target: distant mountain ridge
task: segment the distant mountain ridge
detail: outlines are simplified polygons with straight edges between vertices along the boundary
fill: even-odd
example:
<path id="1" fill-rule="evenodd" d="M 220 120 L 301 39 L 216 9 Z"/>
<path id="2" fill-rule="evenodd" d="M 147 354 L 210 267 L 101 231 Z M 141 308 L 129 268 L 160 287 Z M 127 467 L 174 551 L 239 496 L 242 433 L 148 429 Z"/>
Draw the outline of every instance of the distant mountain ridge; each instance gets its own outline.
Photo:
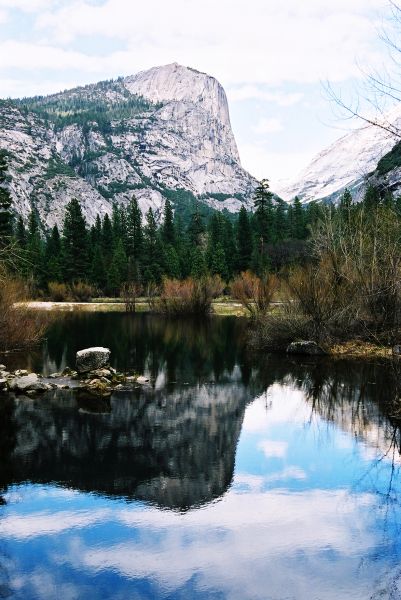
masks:
<path id="1" fill-rule="evenodd" d="M 113 202 L 126 204 L 134 192 L 144 213 L 151 206 L 159 216 L 167 197 L 174 202 L 198 201 L 213 209 L 237 212 L 243 204 L 250 209 L 256 180 L 242 168 L 230 122 L 228 104 L 224 90 L 216 79 L 193 69 L 173 63 L 112 81 L 101 82 L 47 96 L 0 102 L 0 147 L 6 149 L 10 156 L 10 188 L 16 212 L 26 218 L 34 206 L 47 226 L 61 223 L 67 202 L 73 197 L 78 197 L 89 224 L 93 222 L 97 214 L 111 213 Z"/>
<path id="2" fill-rule="evenodd" d="M 363 126 L 350 132 L 336 141 L 317 155 L 298 177 L 288 183 L 284 183 L 274 191 L 285 200 L 290 201 L 297 195 L 305 202 L 313 200 L 337 200 L 346 187 L 350 188 L 357 200 L 361 196 L 366 186 L 367 179 L 374 173 L 380 160 L 391 151 L 400 138 L 384 129 L 374 125 L 364 124 Z M 381 176 L 372 178 L 376 183 L 383 184 L 390 182 L 395 192 L 401 185 L 401 172 L 397 174 L 388 171 L 386 179 Z M 393 109 L 387 116 L 385 121 L 401 132 L 401 104 Z"/>

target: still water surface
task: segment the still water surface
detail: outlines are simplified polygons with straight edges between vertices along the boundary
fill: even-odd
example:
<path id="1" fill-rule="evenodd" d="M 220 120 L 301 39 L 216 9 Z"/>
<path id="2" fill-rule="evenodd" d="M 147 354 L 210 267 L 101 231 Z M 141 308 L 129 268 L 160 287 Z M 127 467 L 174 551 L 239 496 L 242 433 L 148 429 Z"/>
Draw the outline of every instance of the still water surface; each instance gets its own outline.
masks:
<path id="1" fill-rule="evenodd" d="M 134 369 L 151 377 L 152 385 L 115 393 L 109 402 L 89 407 L 67 390 L 36 399 L 1 397 L 0 406 L 0 597 L 22 600 L 141 599 L 332 600 L 401 598 L 401 517 L 400 432 L 386 405 L 396 394 L 401 375 L 395 365 L 248 355 L 244 348 L 244 324 L 240 319 L 216 318 L 200 325 L 187 320 L 169 321 L 147 315 L 83 314 L 65 316 L 52 325 L 45 346 L 29 356 L 4 357 L 10 367 L 26 367 L 51 373 L 74 363 L 75 350 L 92 345 L 111 346 L 114 366 L 120 370 Z"/>

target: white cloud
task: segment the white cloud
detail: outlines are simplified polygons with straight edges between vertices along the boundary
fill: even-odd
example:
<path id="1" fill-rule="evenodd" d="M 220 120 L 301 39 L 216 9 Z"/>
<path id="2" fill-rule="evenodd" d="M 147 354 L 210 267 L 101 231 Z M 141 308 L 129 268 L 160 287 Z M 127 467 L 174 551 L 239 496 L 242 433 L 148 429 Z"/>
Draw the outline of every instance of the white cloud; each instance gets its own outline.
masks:
<path id="1" fill-rule="evenodd" d="M 11 515 L 1 520 L 0 525 L 0 534 L 3 536 L 9 536 L 18 539 L 26 539 L 38 536 L 59 534 L 65 531 L 76 528 L 80 529 L 101 522 L 110 515 L 111 511 L 104 510 L 90 511 L 60 512 L 55 515 L 51 513 L 45 512 L 34 513 L 25 515 Z"/>
<path id="2" fill-rule="evenodd" d="M 254 132 L 258 135 L 262 135 L 282 131 L 283 125 L 280 119 L 274 117 L 270 118 L 263 117 L 259 119 L 257 124 L 252 128 Z"/>
<path id="3" fill-rule="evenodd" d="M 255 99 L 259 99 L 268 102 L 274 103 L 282 107 L 291 106 L 300 102 L 304 98 L 304 94 L 299 92 L 295 93 L 268 92 L 255 85 L 246 85 L 227 89 L 227 94 L 230 101 L 234 102 Z"/>
<path id="4" fill-rule="evenodd" d="M 27 96 L 44 95 L 55 93 L 72 88 L 80 84 L 76 80 L 64 81 L 51 80 L 39 81 L 27 81 L 24 79 L 0 78 L 0 90 L 7 90 L 7 97 L 16 98 Z M 6 97 L 2 93 L 1 97 Z"/>
<path id="5" fill-rule="evenodd" d="M 304 423 L 310 419 L 311 413 L 310 408 L 305 401 L 303 392 L 289 387 L 284 387 L 279 384 L 273 384 L 266 392 L 254 400 L 251 405 L 247 408 L 244 418 L 242 429 L 242 435 L 253 434 L 259 432 L 267 432 L 268 428 L 274 424 L 291 422 Z"/>
<path id="6" fill-rule="evenodd" d="M 13 9 L 17 9 L 26 12 L 30 12 L 34 13 L 42 9 L 46 8 L 50 8 L 53 3 L 54 6 L 54 0 L 0 0 L 0 7 L 3 7 Z"/>
<path id="7" fill-rule="evenodd" d="M 99 70 L 99 61 L 97 57 L 89 56 L 73 50 L 67 50 L 53 46 L 8 40 L 0 44 L 0 69 L 52 69 L 58 71 L 64 69 L 71 69 L 75 68 L 89 72 L 95 72 Z"/>
<path id="8" fill-rule="evenodd" d="M 271 597 L 282 597 L 282 589 L 286 590 L 287 596 L 305 600 L 310 597 L 309 573 L 317 573 L 314 583 L 316 596 L 332 600 L 347 597 L 351 588 L 355 591 L 355 576 L 360 560 L 358 552 L 374 547 L 375 539 L 369 521 L 365 521 L 355 509 L 355 503 L 347 502 L 345 493 L 318 491 L 287 495 L 274 492 L 260 494 L 229 494 L 225 499 L 206 510 L 192 511 L 183 516 L 164 511 L 149 510 L 140 512 L 128 509 L 120 514 L 120 521 L 127 526 L 138 528 L 140 544 L 130 541 L 108 547 L 99 545 L 95 548 L 85 546 L 75 547 L 70 557 L 71 562 L 94 572 L 105 571 L 119 573 L 128 578 L 147 577 L 171 595 L 197 573 L 197 583 L 203 591 L 219 589 L 225 597 L 237 600 L 266 598 L 266 581 Z M 374 506 L 373 497 L 357 496 L 357 505 Z M 359 582 L 358 596 L 365 597 L 368 584 L 366 578 Z M 336 552 L 336 562 L 324 552 L 328 547 Z M 304 562 L 295 559 L 301 553 L 308 562 L 309 569 L 305 571 Z M 340 575 L 342 580 L 341 593 L 335 583 Z M 357 539 L 352 534 L 351 522 L 359 533 Z"/>
<path id="9" fill-rule="evenodd" d="M 288 443 L 283 441 L 264 440 L 259 443 L 258 447 L 264 454 L 266 458 L 285 458 L 288 448 Z"/>
<path id="10" fill-rule="evenodd" d="M 376 62 L 376 54 L 372 47 L 372 40 L 377 38 L 375 23 L 369 18 L 369 10 L 382 5 L 382 0 L 372 0 L 366 4 L 355 0 L 348 2 L 337 0 L 327 5 L 314 0 L 302 4 L 294 0 L 288 0 L 284 3 L 277 0 L 253 0 L 251 9 L 244 10 L 243 2 L 204 0 L 201 6 L 192 0 L 174 0 L 162 3 L 157 0 L 149 0 L 138 7 L 137 3 L 128 3 L 124 0 L 109 0 L 99 6 L 81 0 L 70 3 L 57 10 L 48 10 L 38 18 L 36 27 L 58 42 L 70 43 L 78 37 L 100 36 L 125 42 L 125 50 L 121 52 L 118 72 L 135 73 L 140 59 L 142 67 L 176 61 L 214 74 L 225 83 L 254 85 L 258 83 L 278 84 L 286 81 L 315 82 L 322 78 L 339 81 L 358 75 L 354 56 L 363 57 L 368 63 Z"/>
<path id="11" fill-rule="evenodd" d="M 293 466 L 289 466 L 281 471 L 273 473 L 265 478 L 265 482 L 274 482 L 292 480 L 297 480 L 299 481 L 308 479 L 306 472 L 298 467 Z"/>

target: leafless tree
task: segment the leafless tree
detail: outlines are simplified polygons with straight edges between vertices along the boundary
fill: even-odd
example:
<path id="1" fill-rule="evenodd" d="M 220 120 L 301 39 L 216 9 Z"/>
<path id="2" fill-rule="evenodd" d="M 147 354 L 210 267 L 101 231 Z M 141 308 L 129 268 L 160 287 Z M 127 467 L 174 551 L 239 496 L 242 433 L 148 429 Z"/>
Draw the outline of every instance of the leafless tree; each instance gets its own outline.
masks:
<path id="1" fill-rule="evenodd" d="M 401 5 L 393 0 L 388 0 L 389 16 L 378 35 L 386 51 L 388 58 L 387 64 L 368 72 L 365 68 L 360 67 L 362 83 L 356 90 L 353 98 L 347 98 L 328 81 L 324 85 L 325 89 L 328 96 L 340 113 L 341 118 L 356 119 L 368 125 L 372 125 L 386 131 L 392 136 L 401 139 L 401 126 L 399 121 L 392 119 L 389 109 L 401 100 Z"/>

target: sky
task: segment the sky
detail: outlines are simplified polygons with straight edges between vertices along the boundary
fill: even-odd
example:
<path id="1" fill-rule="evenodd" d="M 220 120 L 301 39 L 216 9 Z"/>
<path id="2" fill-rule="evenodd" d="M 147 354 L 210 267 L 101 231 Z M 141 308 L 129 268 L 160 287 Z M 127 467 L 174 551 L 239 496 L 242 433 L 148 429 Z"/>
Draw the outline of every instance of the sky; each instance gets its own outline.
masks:
<path id="1" fill-rule="evenodd" d="M 229 103 L 232 124 L 243 166 L 258 178 L 268 177 L 273 187 L 280 179 L 293 179 L 314 155 L 343 134 L 351 124 L 341 119 L 329 99 L 324 84 L 327 80 L 342 94 L 351 96 L 364 71 L 380 67 L 387 59 L 379 37 L 389 9 L 385 0 L 252 0 L 0 0 L 0 97 L 17 97 L 55 92 L 79 85 L 132 74 L 154 66 L 177 62 L 215 76 L 225 88 Z"/>

